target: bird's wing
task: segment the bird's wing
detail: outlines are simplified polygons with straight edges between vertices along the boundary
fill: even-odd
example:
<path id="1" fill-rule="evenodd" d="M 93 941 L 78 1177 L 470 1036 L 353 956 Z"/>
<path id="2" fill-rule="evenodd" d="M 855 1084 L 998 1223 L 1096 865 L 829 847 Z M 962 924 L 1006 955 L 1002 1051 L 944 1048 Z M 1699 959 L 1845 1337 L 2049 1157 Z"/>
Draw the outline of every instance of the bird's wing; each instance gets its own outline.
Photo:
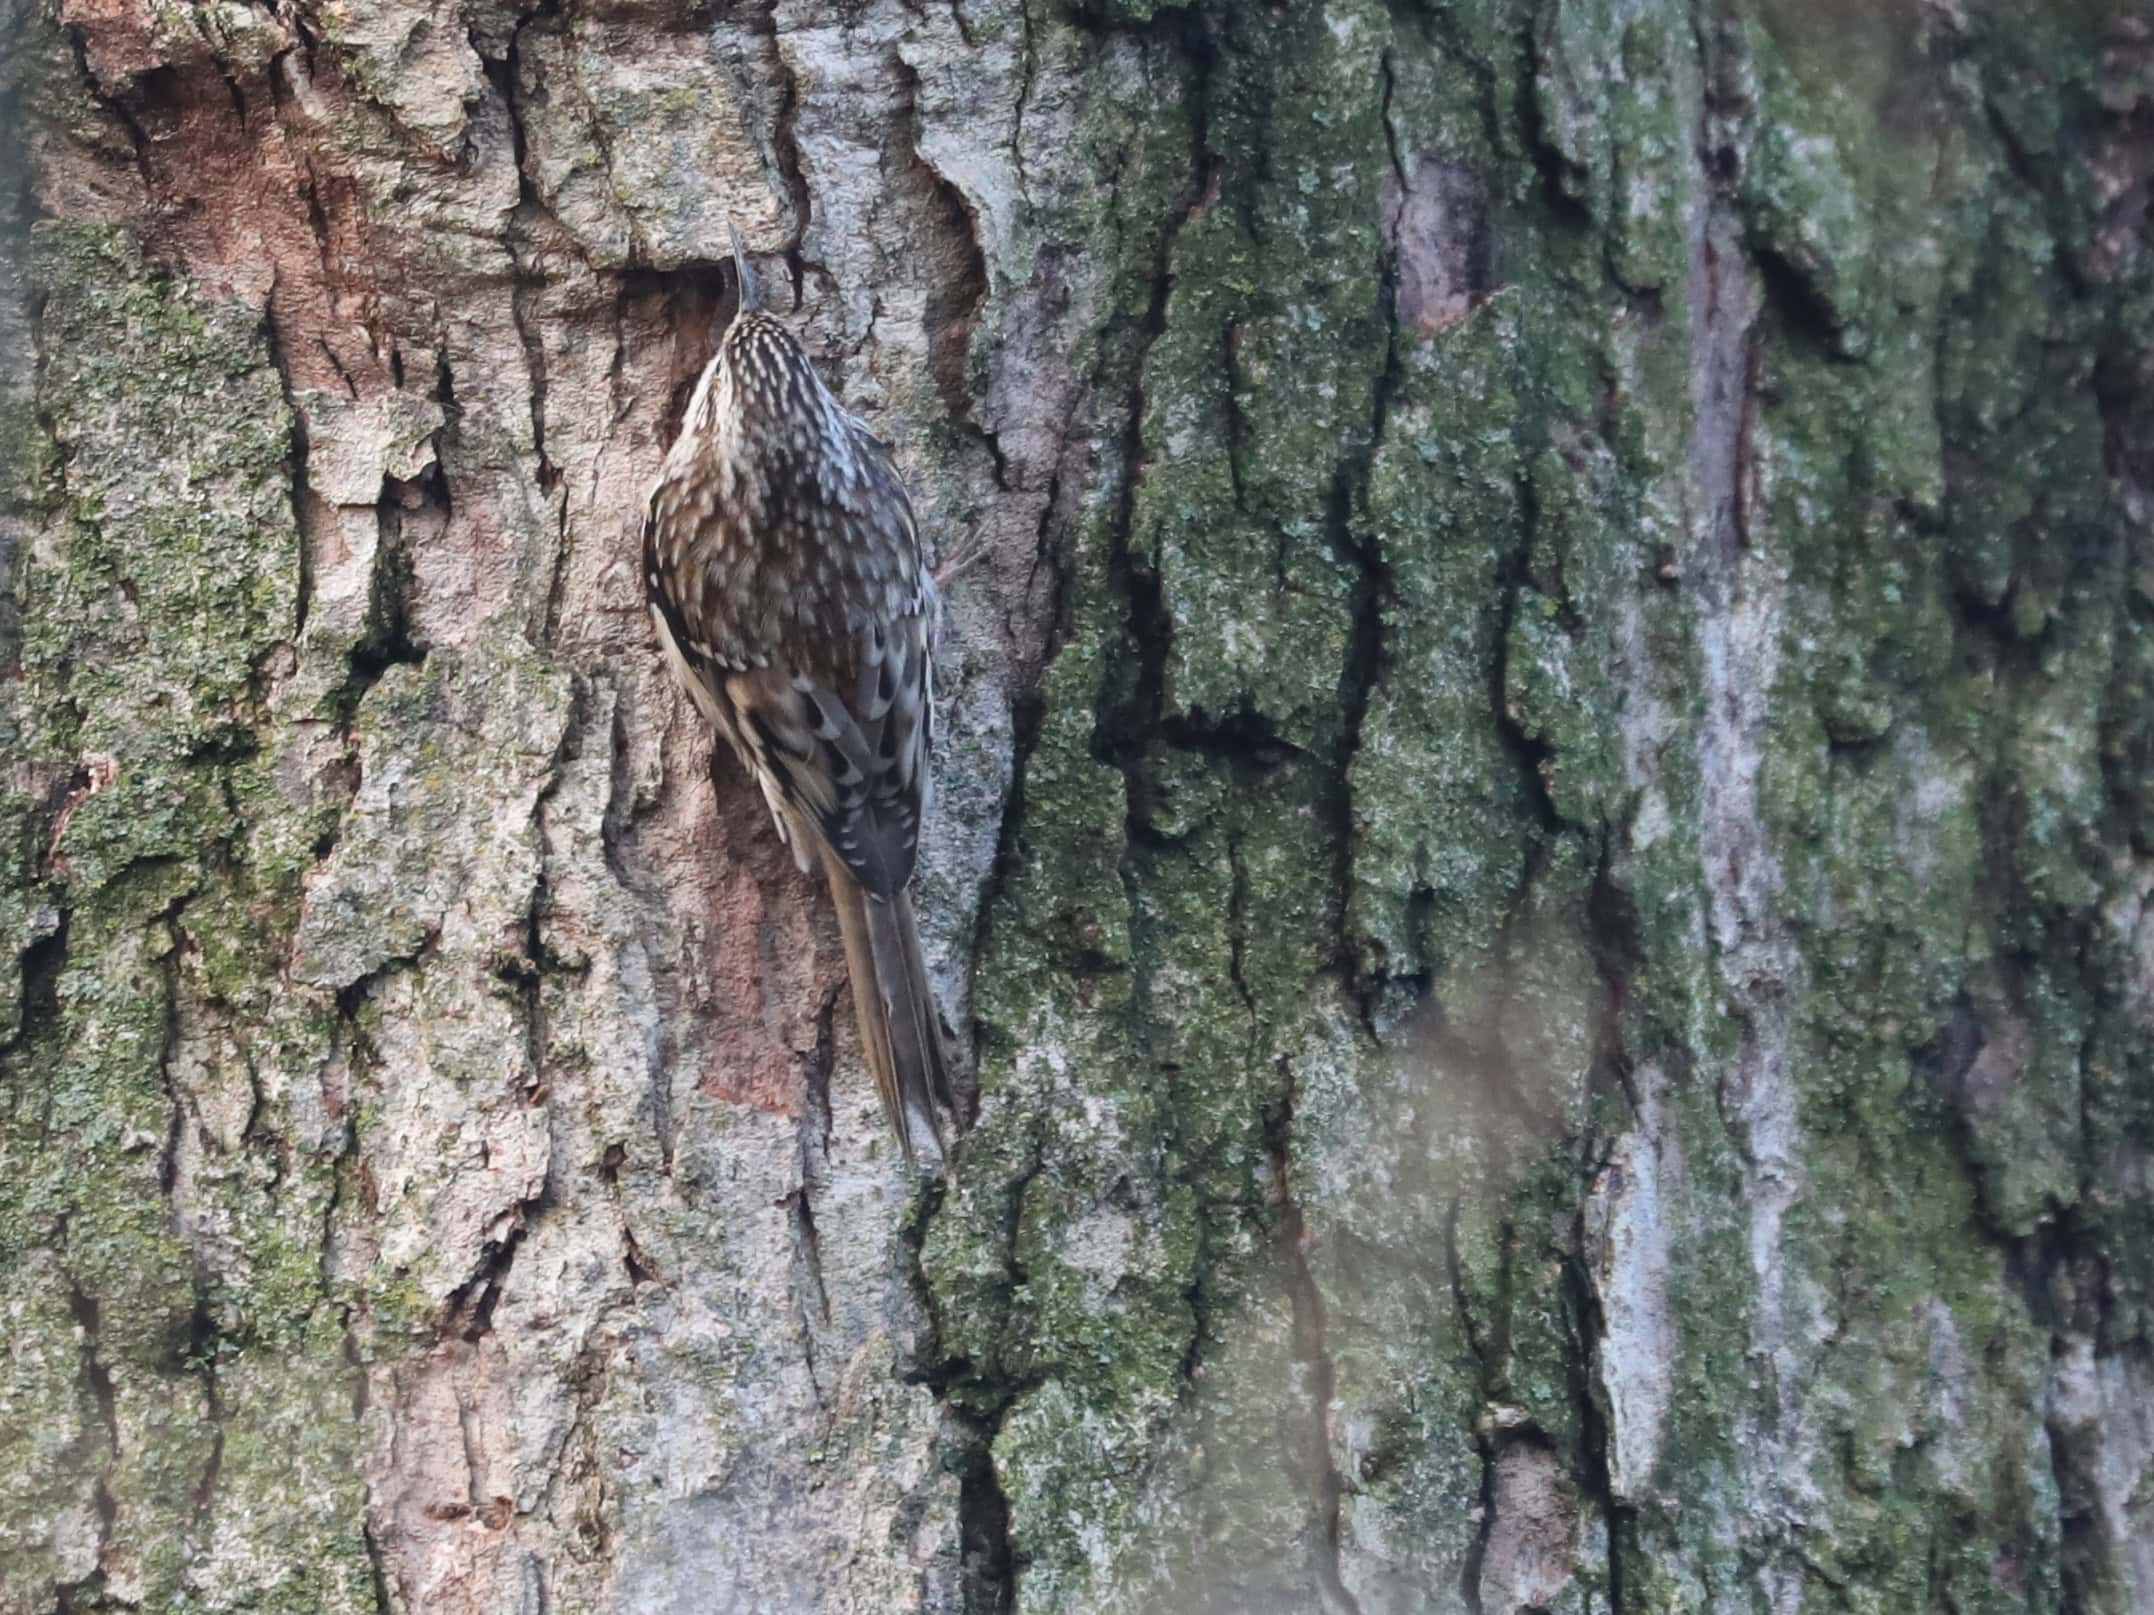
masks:
<path id="1" fill-rule="evenodd" d="M 811 869 L 810 848 L 800 843 L 793 831 L 778 783 L 758 761 L 756 750 L 742 727 L 740 712 L 725 683 L 728 672 L 746 665 L 743 659 L 705 641 L 692 631 L 664 581 L 670 562 L 663 548 L 668 539 L 677 546 L 683 541 L 677 529 L 684 517 L 668 503 L 669 485 L 663 479 L 650 496 L 643 530 L 646 599 L 657 642 L 676 682 L 688 693 L 704 719 L 751 768 L 764 795 L 780 839 L 791 846 L 797 866 L 805 874 Z"/>
<path id="2" fill-rule="evenodd" d="M 833 670 L 806 671 L 782 666 L 728 673 L 719 681 L 759 776 L 808 824 L 868 893 L 886 898 L 905 887 L 914 866 L 925 793 L 932 696 L 927 613 L 916 609 L 888 624 L 875 623 L 857 636 L 851 689 L 839 694 Z"/>
<path id="3" fill-rule="evenodd" d="M 871 895 L 887 897 L 902 889 L 912 874 L 925 807 L 933 732 L 932 652 L 938 615 L 933 583 L 922 563 L 916 519 L 885 445 L 849 414 L 849 475 L 838 488 L 801 486 L 795 493 L 824 554 L 841 558 L 836 570 L 850 578 L 842 602 L 802 644 L 773 647 L 770 666 L 733 673 L 724 681 L 758 754 L 785 797 L 811 820 L 834 856 Z"/>
<path id="4" fill-rule="evenodd" d="M 800 571 L 797 595 L 768 616 L 731 592 L 736 577 L 698 570 L 728 552 L 726 545 L 707 545 L 712 561 L 690 560 L 703 525 L 727 513 L 693 506 L 681 488 L 663 482 L 653 495 L 645 526 L 645 563 L 654 627 L 669 662 L 708 720 L 749 764 L 804 870 L 810 853 L 794 830 L 807 825 L 868 893 L 886 897 L 905 886 L 915 863 L 932 739 L 932 647 L 937 601 L 921 560 L 915 517 L 885 447 L 852 417 L 844 418 L 851 449 L 840 478 L 790 478 L 783 494 L 801 553 L 819 555 L 826 564 Z M 684 608 L 663 583 L 670 578 L 704 609 Z"/>

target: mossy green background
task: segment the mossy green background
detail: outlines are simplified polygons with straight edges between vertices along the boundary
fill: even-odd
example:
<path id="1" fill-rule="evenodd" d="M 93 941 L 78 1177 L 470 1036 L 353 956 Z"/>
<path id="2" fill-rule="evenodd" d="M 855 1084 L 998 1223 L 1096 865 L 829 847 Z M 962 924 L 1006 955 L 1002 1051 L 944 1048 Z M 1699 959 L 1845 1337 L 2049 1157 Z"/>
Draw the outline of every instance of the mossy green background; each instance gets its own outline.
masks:
<path id="1" fill-rule="evenodd" d="M 2077 261 L 2115 220 L 2088 188 L 2085 156 L 2131 91 L 2100 12 L 1976 10 L 1959 29 L 1906 8 L 1650 8 L 1560 4 L 1171 12 L 1153 22 L 1186 63 L 1155 115 L 1190 144 L 1152 185 L 1168 224 L 1132 384 L 1127 505 L 1080 535 L 1070 640 L 1049 673 L 981 971 L 985 1116 L 924 1251 L 958 1397 L 995 1419 L 1025 1608 L 1480 1608 L 1484 1464 L 1521 1442 L 1553 1454 L 1588 1525 L 1561 1609 L 1915 1608 L 2123 1610 L 2130 1593 L 2044 1407 L 2051 1354 L 2075 1336 L 2135 1361 L 2143 1352 L 2150 1202 L 2136 1180 L 2151 1103 L 2143 962 L 2146 534 L 2124 505 L 2153 288 L 2143 229 L 2097 270 Z M 1767 1252 L 1806 1336 L 1777 1360 L 1759 1345 L 1752 1203 L 1765 1172 L 1730 1092 L 1760 985 L 1723 956 L 1699 825 L 1712 671 L 1698 623 L 1745 590 L 1773 598 L 1774 670 L 1747 779 L 1772 890 L 1797 1192 Z M 1616 1138 L 1643 1126 L 1683 1169 L 1672 1205 L 1667 1431 L 1650 1485 L 1615 1495 L 1581 1210 Z M 1465 317 L 1435 332 L 1401 328 L 1387 215 L 1430 163 L 1474 176 L 1494 260 Z M 1733 320 L 1750 397 L 1709 420 L 1691 383 L 1700 321 Z M 1696 438 L 1740 434 L 1740 556 L 1691 472 Z M 1754 309 L 1702 309 L 1696 238 L 1711 230 Z M 1102 1289 L 1095 1240 L 1103 1216 L 1148 1254 Z M 2011 1069 L 1994 1094 L 1963 1086 L 1978 1044 Z M 1976 1367 L 1946 1395 L 1936 1359 L 1945 1338 Z M 1132 1480 L 1165 1442 L 1172 1486 Z"/>

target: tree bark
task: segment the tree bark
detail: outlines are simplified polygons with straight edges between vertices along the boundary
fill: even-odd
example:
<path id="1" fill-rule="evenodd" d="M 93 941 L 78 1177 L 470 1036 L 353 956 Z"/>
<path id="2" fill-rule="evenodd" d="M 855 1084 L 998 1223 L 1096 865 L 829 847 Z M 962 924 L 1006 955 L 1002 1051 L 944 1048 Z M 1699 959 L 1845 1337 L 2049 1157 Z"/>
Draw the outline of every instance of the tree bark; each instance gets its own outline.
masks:
<path id="1" fill-rule="evenodd" d="M 0 0 L 7 120 L 30 160 L 0 187 L 0 458 L 0 1610 L 1277 1612 L 2146 1611 L 2154 1593 L 2154 28 L 2125 3 L 1478 0 L 1155 6 L 1151 0 L 542 0 Z M 725 220 L 736 219 L 833 385 L 896 448 L 932 547 L 987 551 L 952 589 L 922 924 L 980 1114 L 946 1184 L 902 1169 L 860 1065 L 833 924 L 654 656 L 636 562 L 642 498 L 732 301 Z"/>

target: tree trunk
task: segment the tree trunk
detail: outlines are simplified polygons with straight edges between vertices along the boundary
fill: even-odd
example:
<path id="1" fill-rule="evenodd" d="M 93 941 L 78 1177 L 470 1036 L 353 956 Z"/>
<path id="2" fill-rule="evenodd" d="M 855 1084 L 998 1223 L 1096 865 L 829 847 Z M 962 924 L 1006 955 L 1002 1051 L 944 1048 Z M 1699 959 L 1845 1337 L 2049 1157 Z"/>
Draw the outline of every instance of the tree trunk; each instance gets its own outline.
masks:
<path id="1" fill-rule="evenodd" d="M 4 190 L 0 410 L 0 1611 L 1464 1612 L 2147 1611 L 2154 1590 L 2154 30 L 2126 3 L 1744 0 L 950 1 L 905 1 L 0 0 L 8 117 L 31 161 Z M 834 925 L 653 654 L 636 558 L 642 498 L 731 304 L 730 215 L 840 394 L 896 447 L 932 547 L 987 546 L 953 588 L 922 924 L 980 1114 L 946 1185 L 903 1170 L 860 1064 Z"/>

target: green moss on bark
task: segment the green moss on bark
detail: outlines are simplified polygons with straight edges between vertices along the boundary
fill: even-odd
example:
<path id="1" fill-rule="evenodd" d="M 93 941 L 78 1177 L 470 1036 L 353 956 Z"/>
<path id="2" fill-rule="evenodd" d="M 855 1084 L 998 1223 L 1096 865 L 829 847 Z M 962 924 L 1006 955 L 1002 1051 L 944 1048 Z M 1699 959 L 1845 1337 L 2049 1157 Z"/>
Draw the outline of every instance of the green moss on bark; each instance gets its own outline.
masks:
<path id="1" fill-rule="evenodd" d="M 1292 1226 L 1325 1321 L 1291 1356 L 1326 1375 L 1329 1482 L 1283 1457 L 1281 1484 L 1341 1507 L 1340 1570 L 1371 1608 L 1458 1576 L 1480 1550 L 1472 1530 L 1443 1530 L 1507 1440 L 1549 1441 L 1613 1534 L 1609 1567 L 1575 1564 L 1567 1599 L 1622 1581 L 1624 1608 L 1689 1608 L 1802 1582 L 1847 1608 L 1904 1608 L 1943 1587 L 1968 1608 L 2051 1607 L 2093 1585 L 2065 1547 L 2058 1484 L 2028 1419 L 2061 1318 L 2026 1302 L 2014 1272 L 2062 1239 L 2133 1272 L 2118 1238 L 2145 1207 L 2088 1186 L 2090 1119 L 2114 1148 L 2146 1123 L 2129 1090 L 2147 1055 L 2113 1008 L 2138 910 L 2117 860 L 2140 784 L 2144 622 L 2115 498 L 2119 372 L 2093 363 L 2144 299 L 2144 265 L 2093 295 L 2068 289 L 2058 246 L 2094 228 L 2073 163 L 1999 138 L 2029 61 L 1976 29 L 1971 80 L 1897 27 L 1865 44 L 1776 6 L 1711 24 L 1561 5 L 1517 29 L 1485 7 L 1253 33 L 1228 12 L 1198 14 L 1203 138 L 1185 219 L 1158 191 L 1173 278 L 1146 355 L 1124 568 L 1081 563 L 1072 642 L 1049 676 L 1012 873 L 982 973 L 989 1174 L 1016 1173 L 1017 1201 L 965 1185 L 928 1230 L 928 1270 L 978 1408 L 995 1411 L 1026 1607 L 1081 1607 L 1129 1568 L 1109 1475 L 1166 1413 L 1210 1430 L 1220 1389 L 1168 1373 L 1177 1331 L 1206 1365 Z M 1610 1145 L 1643 1137 L 1660 1162 L 1669 1399 L 1650 1430 L 1609 1389 L 1626 1345 L 1598 1289 L 1636 1274 L 1584 1275 L 1575 1221 L 1612 1187 Z M 1425 329 L 1389 330 L 1416 246 L 1377 238 L 1432 163 L 1488 208 L 1492 274 Z M 1700 817 L 1750 793 L 1768 880 L 1715 862 Z M 1073 1232 L 1105 1221 L 1138 1241 L 1108 1302 Z M 1761 590 L 1766 654 L 1729 665 L 1721 624 Z M 1753 666 L 1775 669 L 1732 729 L 1700 703 Z M 1756 1515 L 1779 1484 L 1803 1498 L 1801 1551 Z M 1701 343 L 1734 355 L 1736 396 L 1700 392 Z M 1612 1498 L 1611 1442 L 1654 1458 Z M 2128 1334 L 2141 1304 L 2131 1276 L 2101 1303 Z M 1235 1482 L 1233 1515 L 1291 1527 Z M 1052 960 L 1082 961 L 1084 991 L 1049 986 Z M 1084 914 L 1082 952 L 1037 916 Z M 2089 38 L 2061 24 L 2039 49 L 2067 57 Z M 998 1357 L 981 1308 L 1027 1343 Z M 1258 1146 L 1286 1139 L 1289 1175 L 1274 1181 Z M 2056 93 L 2092 117 L 2079 66 Z"/>
<path id="2" fill-rule="evenodd" d="M 28 272 L 41 293 L 36 417 L 45 446 L 43 524 L 20 567 L 22 681 L 10 709 L 26 768 L 49 784 L 14 842 L 12 884 L 31 893 L 45 951 L 26 955 L 24 1033 L 0 1058 L 9 1076 L 0 1132 L 0 1263 L 21 1280 L 24 1331 L 1 1397 L 35 1429 L 0 1529 L 18 1546 L 0 1607 L 35 1609 L 65 1587 L 83 1608 L 102 1595 L 138 1608 L 367 1608 L 373 1584 L 358 1526 L 361 1493 L 341 1316 L 326 1291 L 321 1240 L 344 1138 L 335 1125 L 294 1125 L 331 1052 L 332 1008 L 278 990 L 297 910 L 297 862 L 252 858 L 296 812 L 266 776 L 262 668 L 295 631 L 301 568 L 290 481 L 291 423 L 257 314 L 152 270 L 121 232 L 74 224 L 39 226 Z"/>

